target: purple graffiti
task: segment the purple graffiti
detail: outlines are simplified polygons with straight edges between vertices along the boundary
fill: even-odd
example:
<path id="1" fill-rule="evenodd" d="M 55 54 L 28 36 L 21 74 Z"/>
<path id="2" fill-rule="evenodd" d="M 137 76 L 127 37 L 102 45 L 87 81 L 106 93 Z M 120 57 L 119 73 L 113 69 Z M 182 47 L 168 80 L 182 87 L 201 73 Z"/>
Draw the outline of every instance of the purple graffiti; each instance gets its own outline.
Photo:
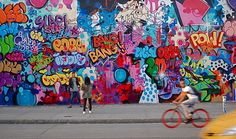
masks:
<path id="1" fill-rule="evenodd" d="M 55 18 L 53 16 L 49 15 L 45 15 L 44 17 L 38 16 L 36 20 L 35 19 L 35 23 L 38 27 L 40 29 L 44 28 L 46 33 L 60 33 L 60 32 L 62 28 L 66 28 L 67 26 L 66 19 L 66 15 L 62 16 L 60 15 L 56 15 Z"/>
<path id="2" fill-rule="evenodd" d="M 235 11 L 236 9 L 236 1 L 234 0 L 228 0 L 228 3 L 232 9 L 233 8 Z"/>
<path id="3" fill-rule="evenodd" d="M 17 87 L 21 82 L 21 78 L 20 74 L 16 75 L 13 75 L 9 73 L 0 73 L 1 82 L 0 83 L 0 87 L 5 86 L 5 85 L 8 86 Z"/>

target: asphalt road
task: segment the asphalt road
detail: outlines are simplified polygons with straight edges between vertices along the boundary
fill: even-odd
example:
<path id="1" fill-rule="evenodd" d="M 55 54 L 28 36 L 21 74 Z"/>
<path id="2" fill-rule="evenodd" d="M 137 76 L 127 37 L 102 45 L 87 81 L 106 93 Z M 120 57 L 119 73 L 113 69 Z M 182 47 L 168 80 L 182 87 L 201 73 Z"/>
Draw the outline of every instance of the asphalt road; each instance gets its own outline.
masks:
<path id="1" fill-rule="evenodd" d="M 199 139 L 199 133 L 201 129 L 196 128 L 189 124 L 188 125 L 182 124 L 177 128 L 173 129 L 169 129 L 165 127 L 160 123 L 159 124 L 155 123 L 148 123 L 144 124 L 141 123 L 137 124 L 0 124 L 0 138 L 3 139 Z"/>

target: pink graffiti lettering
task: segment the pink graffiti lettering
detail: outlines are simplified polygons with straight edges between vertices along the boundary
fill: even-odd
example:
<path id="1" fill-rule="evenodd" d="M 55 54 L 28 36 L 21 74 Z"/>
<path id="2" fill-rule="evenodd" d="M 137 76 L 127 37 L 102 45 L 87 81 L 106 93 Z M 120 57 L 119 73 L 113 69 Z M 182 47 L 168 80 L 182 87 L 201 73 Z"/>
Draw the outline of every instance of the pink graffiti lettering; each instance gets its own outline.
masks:
<path id="1" fill-rule="evenodd" d="M 23 61 L 26 59 L 24 58 L 22 53 L 18 52 L 14 52 L 12 53 L 8 53 L 6 56 L 7 59 L 14 62 Z"/>

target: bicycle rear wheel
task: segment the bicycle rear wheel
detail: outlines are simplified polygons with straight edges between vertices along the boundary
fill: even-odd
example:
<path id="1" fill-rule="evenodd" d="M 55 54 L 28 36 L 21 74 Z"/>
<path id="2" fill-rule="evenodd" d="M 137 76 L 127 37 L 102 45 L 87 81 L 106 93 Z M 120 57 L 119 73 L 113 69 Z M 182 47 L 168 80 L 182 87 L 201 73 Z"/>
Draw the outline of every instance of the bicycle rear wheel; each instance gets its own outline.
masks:
<path id="1" fill-rule="evenodd" d="M 162 118 L 162 122 L 166 127 L 170 128 L 174 128 L 180 125 L 181 121 L 181 115 L 177 110 L 173 109 L 168 109 L 170 110 L 167 110 L 163 113 Z"/>
<path id="2" fill-rule="evenodd" d="M 206 110 L 202 109 L 197 109 L 193 111 L 192 118 L 192 123 L 195 127 L 200 128 L 204 127 L 205 126 L 206 126 L 210 119 L 209 114 Z"/>

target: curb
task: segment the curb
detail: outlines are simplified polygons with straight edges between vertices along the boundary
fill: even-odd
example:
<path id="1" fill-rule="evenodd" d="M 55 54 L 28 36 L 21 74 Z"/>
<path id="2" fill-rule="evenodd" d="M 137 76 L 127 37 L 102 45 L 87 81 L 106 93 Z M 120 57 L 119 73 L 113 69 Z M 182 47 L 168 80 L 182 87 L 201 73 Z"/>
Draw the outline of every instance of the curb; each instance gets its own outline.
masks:
<path id="1" fill-rule="evenodd" d="M 84 119 L 85 120 L 68 119 L 60 119 L 52 120 L 38 119 L 34 120 L 22 119 L 20 120 L 0 120 L 0 124 L 124 124 L 147 123 L 162 123 L 162 120 L 160 119 L 92 119 L 88 120 Z M 210 120 L 214 119 L 215 118 L 211 118 Z M 184 119 L 181 120 L 184 121 Z"/>
<path id="2" fill-rule="evenodd" d="M 161 123 L 161 119 L 99 119 L 81 120 L 65 119 L 47 120 L 43 119 L 31 120 L 26 119 L 23 119 L 19 120 L 0 120 L 0 124 L 117 124 L 134 123 Z"/>

